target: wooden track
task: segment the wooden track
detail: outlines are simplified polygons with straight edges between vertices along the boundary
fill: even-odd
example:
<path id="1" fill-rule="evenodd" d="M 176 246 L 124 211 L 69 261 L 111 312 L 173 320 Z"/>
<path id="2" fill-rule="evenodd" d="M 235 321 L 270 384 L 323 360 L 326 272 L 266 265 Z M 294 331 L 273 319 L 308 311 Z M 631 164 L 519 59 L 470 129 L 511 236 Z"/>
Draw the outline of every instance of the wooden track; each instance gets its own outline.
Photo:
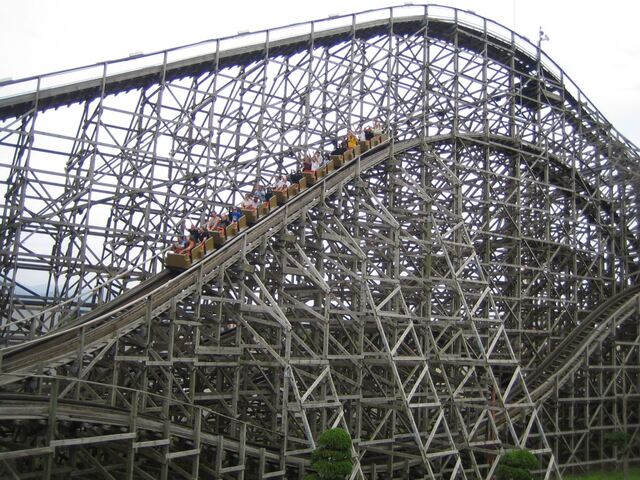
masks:
<path id="1" fill-rule="evenodd" d="M 592 344 L 608 334 L 612 323 L 617 319 L 624 320 L 627 310 L 634 308 L 634 303 L 640 295 L 640 284 L 622 291 L 602 304 L 593 311 L 549 354 L 542 361 L 537 368 L 526 376 L 526 382 L 531 398 L 536 402 L 541 402 L 551 394 L 554 388 L 559 387 L 567 381 L 571 374 L 578 368 L 586 350 Z"/>
<path id="2" fill-rule="evenodd" d="M 59 420 L 79 421 L 125 427 L 130 424 L 131 412 L 127 409 L 98 404 L 66 399 L 58 400 L 56 408 Z M 39 418 L 46 419 L 49 414 L 49 408 L 50 398 L 46 396 L 1 394 L 0 398 L 1 412 L 0 419 Z M 142 429 L 159 432 L 163 432 L 166 422 L 156 414 L 150 415 L 137 415 L 138 426 Z M 169 423 L 169 431 L 172 436 L 188 439 L 193 438 L 193 432 L 191 427 L 175 423 Z M 267 460 L 275 461 L 279 460 L 279 454 L 276 450 L 270 449 L 263 445 L 255 445 L 246 444 L 247 453 L 258 457 L 261 448 L 266 449 Z M 203 443 L 216 446 L 220 444 L 220 436 L 205 432 L 201 432 L 201 439 Z M 231 451 L 237 452 L 241 446 L 238 441 L 225 434 L 224 438 L 225 448 Z"/>
<path id="3" fill-rule="evenodd" d="M 231 265 L 239 259 L 244 251 L 252 249 L 265 237 L 273 236 L 285 226 L 297 220 L 305 211 L 318 203 L 324 195 L 329 195 L 364 171 L 386 160 L 391 153 L 412 149 L 420 145 L 419 139 L 412 139 L 397 143 L 384 143 L 358 157 L 296 196 L 287 203 L 228 241 L 220 248 L 172 280 L 166 281 L 169 274 L 164 272 L 142 284 L 124 298 L 115 300 L 102 306 L 94 313 L 88 314 L 71 327 L 65 328 L 35 340 L 8 348 L 3 351 L 1 385 L 18 379 L 7 374 L 33 372 L 37 367 L 45 365 L 51 367 L 67 363 L 76 358 L 79 345 L 83 345 L 85 354 L 100 348 L 117 336 L 123 335 L 142 324 L 154 314 L 167 310 L 173 301 L 187 296 L 195 289 L 199 277 L 212 275 L 220 267 Z"/>
<path id="4" fill-rule="evenodd" d="M 68 85 L 64 85 L 0 99 L 0 120 L 26 113 L 37 102 L 38 110 L 58 107 L 99 97 L 103 91 L 108 94 L 114 94 L 148 86 L 158 82 L 161 77 L 167 81 L 186 77 L 209 71 L 216 62 L 221 69 L 226 66 L 247 64 L 264 54 L 265 44 L 261 43 L 223 51 L 210 53 L 172 62 L 165 65 L 160 64 L 111 75 L 104 78 L 92 78 Z M 355 26 L 348 25 L 315 32 L 315 45 L 337 45 L 354 35 L 354 27 L 359 38 L 368 38 L 387 33 L 388 19 L 382 19 L 362 23 Z M 271 55 L 276 56 L 280 55 L 289 56 L 308 48 L 308 34 L 269 42 L 268 49 Z M 405 32 L 409 34 L 423 28 L 424 16 L 416 15 L 394 19 L 394 30 L 398 33 Z M 466 35 L 461 35 L 458 41 L 460 47 L 480 51 L 484 44 L 477 39 L 475 29 L 464 26 L 460 28 Z M 491 57 L 499 59 L 512 50 L 512 44 L 497 36 L 493 38 L 487 53 Z M 445 40 L 450 37 L 451 21 L 431 19 L 429 24 L 430 35 Z M 528 52 L 517 50 L 517 64 L 522 72 L 530 70 L 535 63 L 535 59 Z M 95 69 L 86 75 L 95 76 Z"/>
<path id="5" fill-rule="evenodd" d="M 142 283 L 114 300 L 95 309 L 77 320 L 50 334 L 35 340 L 4 349 L 2 364 L 2 373 L 24 373 L 32 371 L 38 366 L 54 366 L 66 363 L 74 359 L 80 341 L 85 345 L 85 352 L 98 349 L 115 336 L 122 335 L 144 322 L 148 312 L 168 309 L 173 298 L 186 296 L 190 293 L 200 275 L 210 275 L 221 266 L 227 266 L 238 260 L 244 247 L 250 249 L 264 236 L 272 236 L 284 226 L 297 220 L 305 210 L 317 204 L 321 196 L 333 193 L 340 185 L 353 179 L 360 173 L 384 161 L 392 151 L 399 152 L 416 148 L 420 144 L 416 138 L 393 144 L 385 143 L 356 158 L 258 221 L 255 225 L 229 240 L 220 248 L 175 278 L 166 270 Z M 532 400 L 539 402 L 545 399 L 556 385 L 561 385 L 578 366 L 581 355 L 615 317 L 615 313 L 640 294 L 640 285 L 625 290 L 600 306 L 588 316 L 525 378 Z M 6 383 L 16 378 L 5 375 L 0 384 Z M 511 397 L 519 396 L 520 388 L 511 392 Z"/>

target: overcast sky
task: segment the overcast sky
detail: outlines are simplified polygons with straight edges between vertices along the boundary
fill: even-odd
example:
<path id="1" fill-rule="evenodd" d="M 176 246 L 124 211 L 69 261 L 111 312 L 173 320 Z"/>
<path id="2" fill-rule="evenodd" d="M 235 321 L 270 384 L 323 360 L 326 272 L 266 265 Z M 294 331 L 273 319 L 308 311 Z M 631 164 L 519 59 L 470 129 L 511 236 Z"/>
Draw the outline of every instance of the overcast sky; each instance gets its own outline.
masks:
<path id="1" fill-rule="evenodd" d="M 286 25 L 295 22 L 325 18 L 330 14 L 351 13 L 367 9 L 404 4 L 385 0 L 296 0 L 208 0 L 119 0 L 101 1 L 79 0 L 5 0 L 0 6 L 0 80 L 7 77 L 18 78 L 125 56 L 133 52 L 149 52 L 208 39 L 231 35 L 244 30 L 255 30 Z M 550 39 L 542 44 L 544 50 L 573 80 L 613 125 L 636 145 L 640 145 L 640 80 L 638 64 L 640 57 L 640 36 L 638 30 L 640 2 L 625 0 L 593 1 L 557 0 L 460 0 L 437 3 L 471 10 L 515 30 L 536 42 L 540 25 Z"/>

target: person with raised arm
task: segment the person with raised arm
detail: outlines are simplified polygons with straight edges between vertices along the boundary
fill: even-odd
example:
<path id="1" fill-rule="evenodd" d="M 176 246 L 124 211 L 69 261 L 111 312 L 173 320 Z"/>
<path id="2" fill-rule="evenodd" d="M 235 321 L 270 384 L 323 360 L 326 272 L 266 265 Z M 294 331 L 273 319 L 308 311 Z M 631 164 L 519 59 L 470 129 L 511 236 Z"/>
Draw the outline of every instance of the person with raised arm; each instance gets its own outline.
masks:
<path id="1" fill-rule="evenodd" d="M 217 229 L 220 227 L 221 219 L 215 212 L 212 212 L 211 216 L 208 221 L 206 226 L 209 231 L 212 231 Z"/>
<path id="2" fill-rule="evenodd" d="M 367 126 L 364 130 L 365 140 L 371 140 L 374 136 L 373 130 L 371 126 Z"/>
<path id="3" fill-rule="evenodd" d="M 281 175 L 278 179 L 274 187 L 274 190 L 284 191 L 287 190 L 287 189 L 289 185 L 289 181 L 286 175 Z"/>
<path id="4" fill-rule="evenodd" d="M 357 137 L 354 132 L 350 130 L 348 133 L 347 138 L 347 148 L 350 149 L 354 149 L 358 145 L 358 141 Z"/>
<path id="5" fill-rule="evenodd" d="M 382 135 L 382 125 L 380 121 L 379 120 L 375 120 L 372 131 L 374 136 Z"/>

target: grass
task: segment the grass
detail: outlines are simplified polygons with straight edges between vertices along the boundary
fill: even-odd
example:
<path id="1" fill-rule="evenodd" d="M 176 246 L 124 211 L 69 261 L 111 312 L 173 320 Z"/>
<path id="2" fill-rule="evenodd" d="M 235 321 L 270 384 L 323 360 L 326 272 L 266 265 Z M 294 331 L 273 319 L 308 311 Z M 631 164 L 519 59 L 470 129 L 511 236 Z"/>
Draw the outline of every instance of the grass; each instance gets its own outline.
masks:
<path id="1" fill-rule="evenodd" d="M 609 471 L 607 472 L 594 472 L 582 475 L 564 475 L 563 478 L 565 480 L 623 480 L 623 471 Z M 640 480 L 640 468 L 634 467 L 629 469 L 629 480 Z"/>

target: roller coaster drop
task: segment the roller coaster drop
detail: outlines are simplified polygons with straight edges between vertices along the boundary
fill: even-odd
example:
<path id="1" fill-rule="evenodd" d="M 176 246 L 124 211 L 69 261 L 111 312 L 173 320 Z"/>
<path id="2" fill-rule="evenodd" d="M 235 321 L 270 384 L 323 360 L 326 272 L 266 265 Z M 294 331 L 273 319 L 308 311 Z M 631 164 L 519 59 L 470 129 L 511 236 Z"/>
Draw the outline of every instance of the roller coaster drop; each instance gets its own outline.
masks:
<path id="1" fill-rule="evenodd" d="M 538 456 L 541 478 L 557 478 L 562 471 L 615 466 L 616 452 L 604 444 L 607 433 L 624 430 L 632 435 L 631 461 L 639 459 L 640 365 L 638 194 L 640 163 L 637 148 L 619 135 L 552 61 L 516 33 L 467 12 L 438 6 L 404 6 L 292 26 L 0 85 L 0 172 L 7 181 L 3 186 L 0 390 L 0 477 L 5 478 L 303 478 L 318 434 L 339 425 L 354 438 L 355 479 L 491 478 L 504 449 L 527 448 Z M 295 166 L 297 152 L 316 148 L 373 118 L 383 118 L 389 141 L 351 159 L 269 212 L 178 273 L 163 269 L 164 256 L 186 211 L 196 223 L 208 211 L 237 204 L 240 192 Z"/>

